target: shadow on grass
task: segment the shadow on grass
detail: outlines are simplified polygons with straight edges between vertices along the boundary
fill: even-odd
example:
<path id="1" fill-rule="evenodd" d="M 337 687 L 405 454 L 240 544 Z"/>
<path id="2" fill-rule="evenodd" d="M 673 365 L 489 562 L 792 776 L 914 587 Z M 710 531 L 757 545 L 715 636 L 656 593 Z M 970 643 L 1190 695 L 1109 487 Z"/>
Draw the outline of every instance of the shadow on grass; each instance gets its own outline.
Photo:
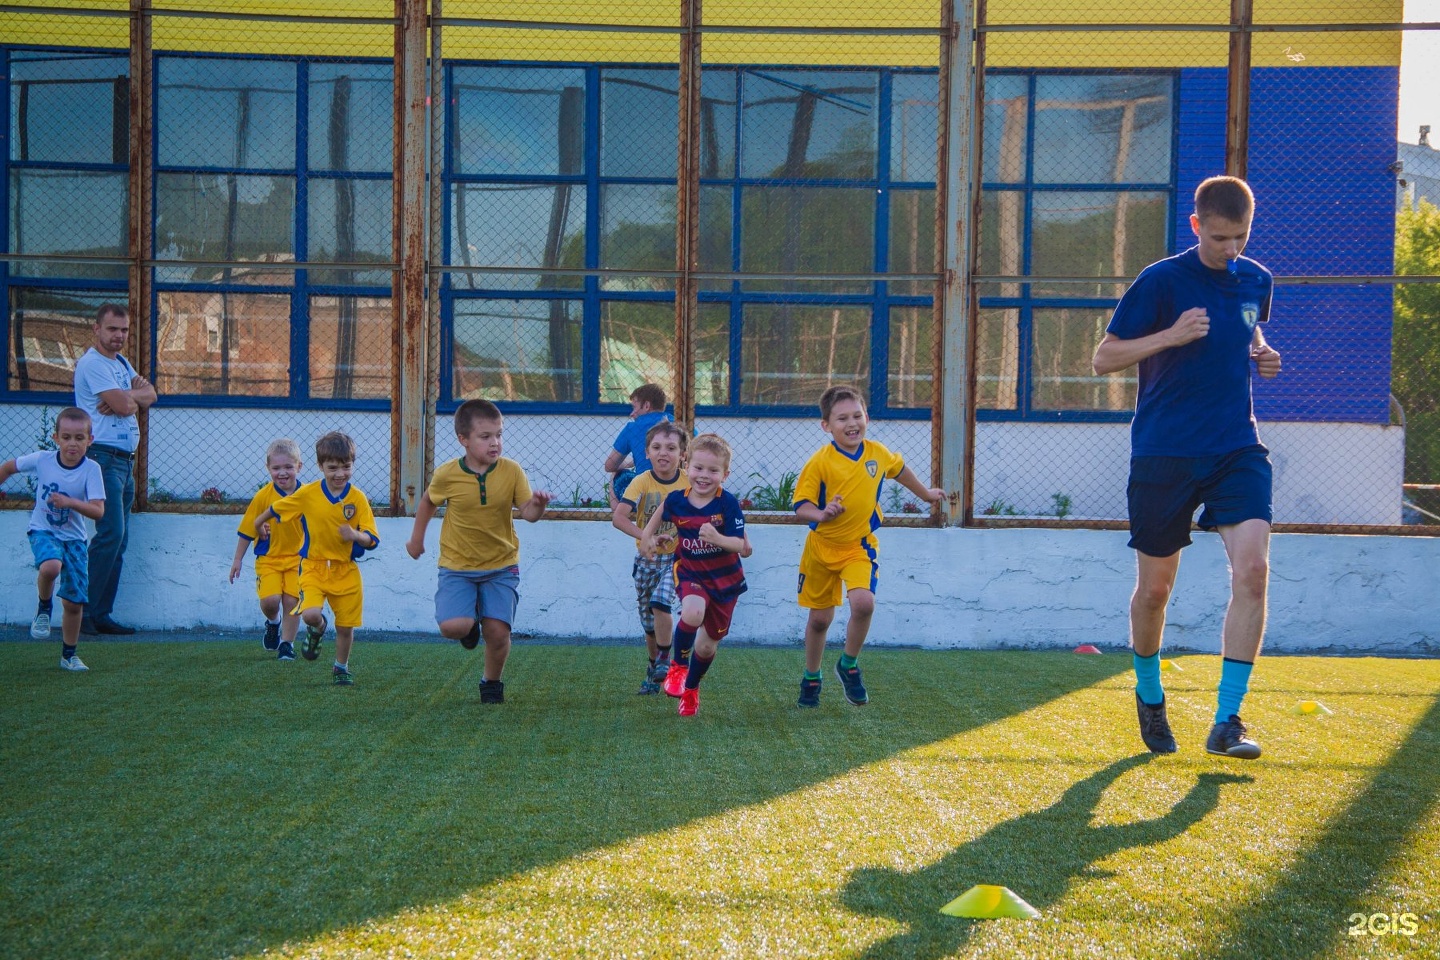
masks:
<path id="1" fill-rule="evenodd" d="M 875 650 L 865 655 L 873 703 L 861 711 L 844 705 L 835 682 L 826 683 L 820 711 L 794 708 L 801 662 L 799 650 L 726 649 L 706 680 L 700 716 L 682 722 L 669 698 L 634 696 L 645 660 L 634 648 L 519 647 L 507 669 L 507 704 L 483 710 L 475 700 L 481 658 L 452 647 L 381 645 L 357 648 L 355 689 L 332 690 L 325 663 L 277 665 L 248 644 L 113 645 L 86 675 L 64 675 L 29 648 L 10 646 L 0 680 L 0 719 L 8 734 L 0 841 L 6 851 L 7 894 L 0 908 L 0 954 L 8 956 L 105 956 L 220 957 L 253 952 L 457 898 L 502 878 L 811 786 L 865 764 L 1010 717 L 1105 680 L 1128 668 L 1128 659 L 1045 653 L 1007 654 Z M 1099 781 L 1068 796 L 1079 818 L 1099 791 Z M 1095 841 L 1082 858 L 1087 863 L 1110 841 Z M 20 652 L 36 666 L 10 670 Z"/>
<path id="2" fill-rule="evenodd" d="M 1251 960 L 1255 957 L 1317 958 L 1335 956 L 1337 944 L 1350 939 L 1351 914 L 1420 912 L 1420 903 L 1386 902 L 1374 888 L 1387 866 L 1406 851 L 1408 835 L 1423 824 L 1440 797 L 1440 701 L 1438 697 L 1399 747 L 1359 794 L 1326 825 L 1321 836 L 1283 874 L 1270 890 L 1250 900 L 1229 919 L 1228 949 L 1216 955 L 1215 960 Z M 1417 938 L 1394 933 L 1383 935 L 1397 941 L 1426 938 L 1433 944 L 1440 931 L 1422 928 Z"/>
<path id="3" fill-rule="evenodd" d="M 1154 756 L 1147 753 L 1121 759 L 1071 786 L 1049 807 L 1005 821 L 927 867 L 909 873 L 880 867 L 857 870 L 841 894 L 845 907 L 858 913 L 883 916 L 905 923 L 906 932 L 875 944 L 861 956 L 867 960 L 886 958 L 925 960 L 951 956 L 963 948 L 977 922 L 939 914 L 939 907 L 977 883 L 1008 885 L 1042 913 L 1063 898 L 1074 880 L 1090 872 L 1094 863 L 1128 848 L 1156 845 L 1181 835 L 1217 808 L 1222 785 L 1252 782 L 1249 776 L 1224 773 L 1202 773 L 1186 795 L 1162 817 L 1119 825 L 1091 826 L 1092 815 L 1105 790 L 1125 773 L 1146 763 Z"/>

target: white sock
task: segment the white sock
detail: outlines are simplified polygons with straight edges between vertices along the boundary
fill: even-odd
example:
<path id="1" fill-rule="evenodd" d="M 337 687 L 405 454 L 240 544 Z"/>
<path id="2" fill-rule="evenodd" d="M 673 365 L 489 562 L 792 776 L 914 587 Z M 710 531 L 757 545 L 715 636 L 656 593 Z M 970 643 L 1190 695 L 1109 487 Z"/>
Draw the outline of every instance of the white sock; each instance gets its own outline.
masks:
<path id="1" fill-rule="evenodd" d="M 281 621 L 280 619 L 273 619 L 267 618 L 266 621 L 267 625 L 277 626 L 280 625 Z"/>

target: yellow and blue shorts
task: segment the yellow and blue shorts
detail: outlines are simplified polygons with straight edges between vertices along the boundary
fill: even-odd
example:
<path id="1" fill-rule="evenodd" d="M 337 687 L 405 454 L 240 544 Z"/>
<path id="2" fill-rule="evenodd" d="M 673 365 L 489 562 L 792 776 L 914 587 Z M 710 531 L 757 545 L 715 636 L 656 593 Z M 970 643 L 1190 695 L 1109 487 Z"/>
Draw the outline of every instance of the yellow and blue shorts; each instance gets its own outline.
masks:
<path id="1" fill-rule="evenodd" d="M 334 619 L 333 626 L 354 628 L 362 626 L 363 586 L 359 569 L 353 561 L 306 560 L 302 561 L 299 577 L 299 598 L 293 612 L 297 613 L 329 603 Z"/>
<path id="2" fill-rule="evenodd" d="M 825 609 L 839 606 L 848 590 L 863 589 L 875 592 L 878 579 L 878 554 L 875 541 L 870 535 L 846 544 L 825 540 L 812 531 L 806 539 L 799 565 L 798 600 L 800 607 L 810 609 Z"/>
<path id="3" fill-rule="evenodd" d="M 280 595 L 295 597 L 299 595 L 299 579 L 301 559 L 298 555 L 281 555 L 275 556 L 264 555 L 255 557 L 255 564 L 257 595 L 261 598 Z"/>

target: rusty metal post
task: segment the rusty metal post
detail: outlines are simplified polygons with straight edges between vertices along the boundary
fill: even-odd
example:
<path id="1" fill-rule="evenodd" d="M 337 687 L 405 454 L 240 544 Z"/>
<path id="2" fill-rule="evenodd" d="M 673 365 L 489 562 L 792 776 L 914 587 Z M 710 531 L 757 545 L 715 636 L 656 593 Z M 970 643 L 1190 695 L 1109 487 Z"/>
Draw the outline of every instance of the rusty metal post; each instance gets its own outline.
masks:
<path id="1" fill-rule="evenodd" d="M 401 516 L 413 513 L 418 495 L 423 492 L 426 406 L 425 241 L 426 184 L 425 180 L 426 0 L 395 0 L 395 156 L 393 222 L 394 252 L 399 269 L 392 286 L 392 314 L 395 318 L 391 408 L 391 514 Z"/>
<path id="2" fill-rule="evenodd" d="M 699 201 L 701 74 L 701 0 L 681 0 L 681 14 L 677 172 L 676 265 L 678 274 L 675 293 L 676 339 L 674 409 L 676 420 L 689 428 L 694 428 L 694 335 L 698 318 L 697 284 L 692 274 L 699 268 Z"/>
<path id="3" fill-rule="evenodd" d="M 983 23 L 985 0 L 978 0 L 973 13 L 969 0 L 947 0 L 944 17 L 947 28 L 942 55 L 945 109 L 942 121 L 938 206 L 944 212 L 938 233 L 937 254 L 944 283 L 937 298 L 936 390 L 939 396 L 938 451 L 940 485 L 949 495 L 949 524 L 965 524 L 973 514 L 972 494 L 974 427 L 974 329 L 978 303 L 973 279 L 975 239 L 980 207 L 980 187 L 978 119 L 984 112 L 976 99 L 983 94 L 977 75 L 983 68 L 983 35 L 975 26 Z"/>
<path id="4" fill-rule="evenodd" d="M 444 94 L 442 44 L 442 0 L 431 0 L 429 91 L 426 101 L 430 136 L 428 191 L 429 207 L 429 237 L 427 259 L 425 414 L 424 449 L 422 465 L 422 487 L 428 487 L 435 460 L 435 435 L 439 388 L 441 344 L 441 289 L 444 274 L 433 268 L 443 253 L 443 167 L 446 106 Z"/>
<path id="5" fill-rule="evenodd" d="M 1225 168 L 1228 175 L 1243 178 L 1247 176 L 1251 53 L 1251 28 L 1253 24 L 1253 0 L 1231 0 L 1229 49 L 1227 73 L 1227 114 Z"/>
<path id="6" fill-rule="evenodd" d="M 153 99 L 151 0 L 130 0 L 129 47 L 130 80 L 128 93 L 129 131 L 128 158 L 129 167 L 128 186 L 129 197 L 127 238 L 128 272 L 128 307 L 131 319 L 130 338 L 126 350 L 136 369 L 153 382 L 155 374 L 151 360 L 152 291 L 151 272 L 146 263 L 153 247 L 152 149 Z M 145 510 L 148 506 L 148 468 L 149 436 L 148 409 L 137 411 L 139 439 L 133 464 L 136 493 L 134 509 Z"/>

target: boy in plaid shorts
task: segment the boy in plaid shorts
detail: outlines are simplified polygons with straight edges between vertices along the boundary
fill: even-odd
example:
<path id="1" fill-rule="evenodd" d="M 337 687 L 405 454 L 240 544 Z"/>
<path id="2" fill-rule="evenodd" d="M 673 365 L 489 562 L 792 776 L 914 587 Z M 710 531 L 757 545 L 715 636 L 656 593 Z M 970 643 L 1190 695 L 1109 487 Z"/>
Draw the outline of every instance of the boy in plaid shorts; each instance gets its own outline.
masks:
<path id="1" fill-rule="evenodd" d="M 676 534 L 674 523 L 662 524 L 657 539 L 657 550 L 654 557 L 648 557 L 638 550 L 643 537 L 642 527 L 662 504 L 670 492 L 684 489 L 685 481 L 680 470 L 686 446 L 686 434 L 671 421 L 655 423 L 646 433 L 645 453 L 651 467 L 630 481 L 613 512 L 612 523 L 618 529 L 636 539 L 637 551 L 632 568 L 640 619 L 646 642 L 649 666 L 637 694 L 657 694 L 670 665 L 673 608 L 676 598 L 673 568 Z"/>

